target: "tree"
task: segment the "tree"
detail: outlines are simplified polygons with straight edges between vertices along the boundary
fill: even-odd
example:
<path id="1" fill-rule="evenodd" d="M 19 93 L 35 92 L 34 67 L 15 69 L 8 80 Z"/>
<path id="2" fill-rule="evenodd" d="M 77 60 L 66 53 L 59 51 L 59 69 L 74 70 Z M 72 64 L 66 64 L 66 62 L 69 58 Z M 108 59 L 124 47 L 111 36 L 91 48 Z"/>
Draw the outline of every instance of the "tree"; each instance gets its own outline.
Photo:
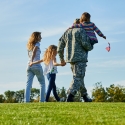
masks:
<path id="1" fill-rule="evenodd" d="M 105 89 L 104 90 L 104 86 L 103 88 L 101 82 L 97 82 L 96 84 L 95 82 L 95 87 L 92 91 L 92 97 L 94 102 L 106 102 L 107 100 L 107 93 Z"/>
<path id="2" fill-rule="evenodd" d="M 16 91 L 15 94 L 16 101 L 20 103 L 23 102 L 24 102 L 24 89 L 22 90 Z"/>
<path id="3" fill-rule="evenodd" d="M 16 102 L 15 93 L 16 92 L 12 91 L 9 90 L 4 92 L 5 96 L 5 100 L 6 98 L 5 102 L 9 103 L 13 103 Z"/>
<path id="4" fill-rule="evenodd" d="M 115 86 L 113 83 L 112 86 L 111 84 L 109 88 L 106 88 L 108 95 L 108 101 L 111 102 L 125 102 L 125 88 L 124 87 L 119 85 Z"/>
<path id="5" fill-rule="evenodd" d="M 60 89 L 59 97 L 61 98 L 64 97 L 66 98 L 67 97 L 66 90 L 63 86 L 62 89 Z"/>
<path id="6" fill-rule="evenodd" d="M 30 96 L 31 102 L 35 101 L 36 103 L 38 101 L 39 103 L 40 91 L 41 90 L 34 88 L 33 89 L 32 87 Z"/>
<path id="7" fill-rule="evenodd" d="M 65 102 L 67 97 L 66 90 L 63 86 L 62 89 L 57 88 L 57 93 L 60 98 L 64 97 L 66 99 L 64 100 Z"/>
<path id="8" fill-rule="evenodd" d="M 60 95 L 60 88 L 56 87 L 56 91 L 58 95 L 59 97 Z"/>
<path id="9" fill-rule="evenodd" d="M 0 94 L 0 103 L 3 103 L 5 100 L 5 98 L 3 94 Z"/>

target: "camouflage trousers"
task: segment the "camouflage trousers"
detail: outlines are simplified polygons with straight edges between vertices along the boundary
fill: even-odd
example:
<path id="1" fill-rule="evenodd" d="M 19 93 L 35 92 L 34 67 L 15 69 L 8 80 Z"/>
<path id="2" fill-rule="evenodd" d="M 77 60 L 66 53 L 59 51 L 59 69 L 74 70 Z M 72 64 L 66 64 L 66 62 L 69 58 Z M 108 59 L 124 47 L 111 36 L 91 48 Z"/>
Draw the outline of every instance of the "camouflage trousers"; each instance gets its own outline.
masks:
<path id="1" fill-rule="evenodd" d="M 70 94 L 74 95 L 78 92 L 80 92 L 82 97 L 84 95 L 88 92 L 87 91 L 84 84 L 84 80 L 86 68 L 86 65 L 87 67 L 86 63 L 80 62 L 78 62 L 76 63 L 72 64 L 74 63 L 71 64 L 71 68 L 73 75 L 73 79 L 67 92 L 68 94 L 72 93 Z"/>

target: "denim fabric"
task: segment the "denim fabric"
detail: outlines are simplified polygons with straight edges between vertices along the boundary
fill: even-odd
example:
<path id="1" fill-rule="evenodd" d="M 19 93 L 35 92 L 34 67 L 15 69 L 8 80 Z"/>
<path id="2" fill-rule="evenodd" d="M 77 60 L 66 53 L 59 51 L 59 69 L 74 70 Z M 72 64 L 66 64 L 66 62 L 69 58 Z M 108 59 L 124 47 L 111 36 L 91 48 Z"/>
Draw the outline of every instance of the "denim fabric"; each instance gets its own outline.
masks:
<path id="1" fill-rule="evenodd" d="M 30 94 L 32 86 L 34 76 L 36 75 L 37 78 L 40 84 L 40 102 L 44 102 L 45 100 L 45 80 L 43 74 L 43 70 L 41 65 L 34 65 L 32 66 L 27 68 L 27 80 L 25 92 L 24 102 L 30 102 Z"/>
<path id="2" fill-rule="evenodd" d="M 56 91 L 56 83 L 55 85 L 56 74 L 52 74 L 48 73 L 47 76 L 48 82 L 49 80 L 48 88 L 46 96 L 46 100 L 45 100 L 47 103 L 50 96 L 51 90 L 53 90 L 53 94 L 57 101 L 60 101 L 60 97 L 59 99 L 57 92 Z"/>

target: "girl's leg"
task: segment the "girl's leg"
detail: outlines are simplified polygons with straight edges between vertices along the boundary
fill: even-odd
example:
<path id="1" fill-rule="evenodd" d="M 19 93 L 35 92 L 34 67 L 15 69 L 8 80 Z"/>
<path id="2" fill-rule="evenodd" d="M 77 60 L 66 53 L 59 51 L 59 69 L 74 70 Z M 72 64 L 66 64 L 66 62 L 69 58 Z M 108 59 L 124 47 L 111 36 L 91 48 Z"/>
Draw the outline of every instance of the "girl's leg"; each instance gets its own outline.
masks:
<path id="1" fill-rule="evenodd" d="M 47 78 L 49 82 L 47 91 L 46 96 L 46 97 L 45 101 L 48 102 L 50 95 L 53 85 L 53 80 L 55 79 L 52 74 L 48 73 L 47 76 Z"/>
<path id="2" fill-rule="evenodd" d="M 30 94 L 32 86 L 33 79 L 34 77 L 34 73 L 31 71 L 30 66 L 27 70 L 27 80 L 25 92 L 24 97 L 24 102 L 30 102 Z"/>
<path id="3" fill-rule="evenodd" d="M 59 99 L 56 89 L 55 78 L 56 80 L 56 74 L 52 74 L 54 78 L 53 81 L 53 94 L 57 101 L 60 101 L 60 97 Z"/>
<path id="4" fill-rule="evenodd" d="M 41 66 L 37 67 L 39 68 L 35 68 L 33 69 L 36 76 L 40 84 L 40 102 L 44 102 L 45 100 L 45 79 L 43 75 L 43 71 Z"/>

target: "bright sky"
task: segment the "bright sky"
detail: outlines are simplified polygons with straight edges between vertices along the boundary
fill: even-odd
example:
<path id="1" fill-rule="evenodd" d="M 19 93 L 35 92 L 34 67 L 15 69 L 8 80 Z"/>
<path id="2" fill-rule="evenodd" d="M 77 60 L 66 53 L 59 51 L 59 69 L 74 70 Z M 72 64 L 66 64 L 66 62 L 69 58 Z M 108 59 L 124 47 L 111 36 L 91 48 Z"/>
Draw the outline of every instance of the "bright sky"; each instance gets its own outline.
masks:
<path id="1" fill-rule="evenodd" d="M 96 25 L 103 33 L 107 38 L 111 45 L 111 51 L 107 52 L 105 48 L 108 46 L 107 41 L 102 38 L 97 36 L 99 41 L 99 43 L 94 46 L 94 50 L 89 53 L 85 79 L 85 84 L 91 97 L 91 91 L 94 87 L 94 83 L 101 82 L 104 87 L 108 87 L 112 84 L 119 85 L 125 85 L 125 18 L 124 14 L 125 10 L 125 1 L 123 0 L 118 1 L 110 0 L 101 1 L 99 0 L 63 0 L 5 0 L 1 0 L 0 3 L 0 53 L 1 57 L 0 62 L 0 94 L 2 94 L 8 90 L 17 91 L 25 88 L 26 80 L 26 70 L 28 58 L 26 47 L 27 42 L 32 32 L 37 31 L 42 32 L 41 51 L 42 51 L 41 56 L 47 47 L 52 44 L 58 45 L 58 41 L 61 36 L 67 28 L 71 26 L 75 19 L 76 18 L 80 18 L 83 12 L 89 12 L 91 15 L 91 21 L 95 23 Z M 61 88 L 64 86 L 67 90 L 69 86 L 72 79 L 72 75 L 69 63 L 64 67 L 58 67 L 58 73 L 57 77 L 56 82 L 57 87 Z M 33 83 L 33 87 L 39 88 L 39 84 L 35 78 Z M 46 78 L 46 86 L 49 84 Z M 60 59 L 57 57 L 58 63 Z M 43 68 L 44 70 L 44 64 L 42 64 Z"/>

